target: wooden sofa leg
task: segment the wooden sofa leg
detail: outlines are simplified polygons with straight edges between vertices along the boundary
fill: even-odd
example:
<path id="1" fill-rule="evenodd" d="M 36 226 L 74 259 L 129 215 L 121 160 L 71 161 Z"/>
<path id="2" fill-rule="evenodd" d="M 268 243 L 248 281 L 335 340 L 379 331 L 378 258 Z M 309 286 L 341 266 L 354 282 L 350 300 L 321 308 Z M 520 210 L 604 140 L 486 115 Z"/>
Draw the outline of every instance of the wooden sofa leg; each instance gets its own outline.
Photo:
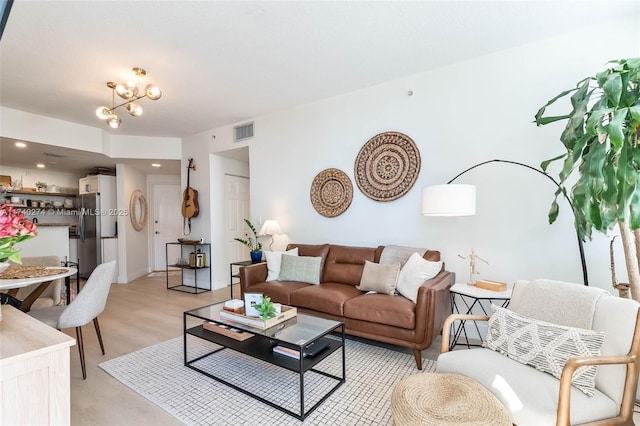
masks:
<path id="1" fill-rule="evenodd" d="M 416 365 L 418 370 L 422 370 L 422 354 L 420 350 L 414 349 L 414 355 L 416 363 Z"/>

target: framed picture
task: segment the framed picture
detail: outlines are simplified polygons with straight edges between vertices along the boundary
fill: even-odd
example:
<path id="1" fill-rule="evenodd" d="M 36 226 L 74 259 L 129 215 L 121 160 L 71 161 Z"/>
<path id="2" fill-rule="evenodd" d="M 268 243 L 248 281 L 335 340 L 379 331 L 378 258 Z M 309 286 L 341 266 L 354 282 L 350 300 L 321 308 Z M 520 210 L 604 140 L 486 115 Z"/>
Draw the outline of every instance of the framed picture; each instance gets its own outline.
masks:
<path id="1" fill-rule="evenodd" d="M 261 315 L 253 306 L 262 302 L 263 293 L 244 293 L 245 311 L 245 315 L 248 316 L 257 317 Z"/>

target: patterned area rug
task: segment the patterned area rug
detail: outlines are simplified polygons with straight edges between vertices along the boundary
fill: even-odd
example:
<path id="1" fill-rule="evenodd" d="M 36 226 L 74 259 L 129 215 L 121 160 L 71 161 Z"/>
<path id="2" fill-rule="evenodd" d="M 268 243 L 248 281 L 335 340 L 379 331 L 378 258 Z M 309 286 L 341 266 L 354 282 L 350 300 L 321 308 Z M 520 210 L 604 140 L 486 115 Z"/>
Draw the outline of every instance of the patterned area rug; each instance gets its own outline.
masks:
<path id="1" fill-rule="evenodd" d="M 412 354 L 403 353 L 351 340 L 346 340 L 346 382 L 302 422 L 244 394 L 184 366 L 182 336 L 105 362 L 98 366 L 119 381 L 188 425 L 237 425 L 241 424 L 316 425 L 344 424 L 355 425 L 383 425 L 392 424 L 390 400 L 394 384 L 409 375 L 418 373 Z M 298 374 L 229 350 L 225 350 L 199 361 L 198 367 L 211 372 L 241 387 L 252 391 L 295 412 L 299 410 Z M 305 405 L 310 408 L 322 395 L 327 386 L 332 386 L 323 375 L 307 372 L 305 376 Z M 336 375 L 341 375 L 341 351 L 337 351 L 316 367 Z M 189 336 L 189 360 L 210 350 L 216 346 Z M 423 359 L 423 371 L 434 371 L 435 361 Z"/>

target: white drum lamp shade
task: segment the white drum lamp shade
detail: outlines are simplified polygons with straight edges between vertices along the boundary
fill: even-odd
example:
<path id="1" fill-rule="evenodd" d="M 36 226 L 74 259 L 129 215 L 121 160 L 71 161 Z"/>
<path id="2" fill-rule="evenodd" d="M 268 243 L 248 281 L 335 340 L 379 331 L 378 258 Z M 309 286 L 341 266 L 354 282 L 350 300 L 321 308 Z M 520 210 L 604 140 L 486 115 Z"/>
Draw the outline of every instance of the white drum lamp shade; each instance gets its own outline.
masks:
<path id="1" fill-rule="evenodd" d="M 475 215 L 476 211 L 476 188 L 474 185 L 460 184 L 445 184 L 441 185 L 436 185 L 423 188 L 422 193 L 422 215 L 427 216 L 468 216 Z"/>

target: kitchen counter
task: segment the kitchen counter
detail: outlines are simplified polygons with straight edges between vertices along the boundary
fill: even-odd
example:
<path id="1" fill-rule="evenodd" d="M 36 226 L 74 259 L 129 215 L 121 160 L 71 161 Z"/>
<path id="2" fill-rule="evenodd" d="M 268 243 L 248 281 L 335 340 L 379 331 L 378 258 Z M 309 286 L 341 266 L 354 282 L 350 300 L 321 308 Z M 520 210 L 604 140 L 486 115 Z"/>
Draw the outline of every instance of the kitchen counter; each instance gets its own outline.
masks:
<path id="1" fill-rule="evenodd" d="M 38 222 L 37 224 L 36 222 L 36 227 L 40 228 L 41 227 L 66 227 L 77 226 L 77 224 L 75 223 L 42 223 Z"/>

